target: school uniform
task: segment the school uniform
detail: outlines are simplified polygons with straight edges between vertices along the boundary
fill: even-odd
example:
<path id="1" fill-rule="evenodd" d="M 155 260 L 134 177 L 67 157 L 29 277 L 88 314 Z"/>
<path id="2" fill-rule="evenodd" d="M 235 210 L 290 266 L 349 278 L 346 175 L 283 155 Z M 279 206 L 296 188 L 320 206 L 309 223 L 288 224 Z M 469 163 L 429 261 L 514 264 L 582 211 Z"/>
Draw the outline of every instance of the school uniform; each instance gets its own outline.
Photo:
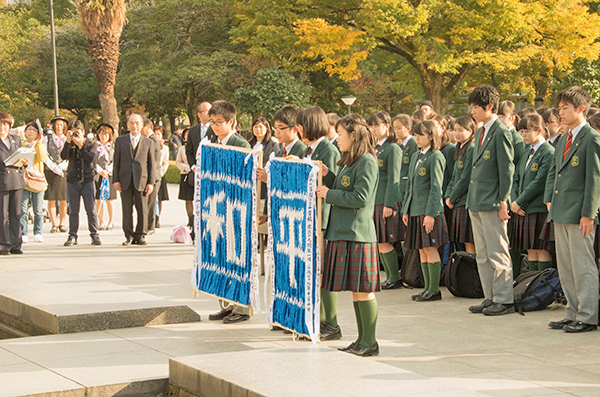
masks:
<path id="1" fill-rule="evenodd" d="M 448 186 L 453 174 L 454 166 L 454 159 L 456 148 L 453 144 L 449 143 L 439 150 L 444 156 L 446 163 L 446 168 L 445 166 L 442 188 L 443 195 L 445 196 L 447 191 Z"/>
<path id="2" fill-rule="evenodd" d="M 524 141 L 520 133 L 515 129 L 517 128 L 513 127 L 509 130 L 512 138 L 513 150 L 514 153 L 513 162 L 516 168 L 520 162 L 522 157 L 528 157 L 528 149 L 529 149 L 528 145 L 525 145 Z"/>
<path id="3" fill-rule="evenodd" d="M 398 192 L 398 188 L 401 166 L 402 152 L 399 146 L 393 143 L 387 137 L 376 146 L 377 163 L 379 170 L 379 182 L 377 188 L 375 199 L 374 220 L 378 243 L 393 243 L 398 241 L 398 230 L 400 219 L 399 211 L 387 218 L 383 217 L 384 206 L 393 209 L 397 203 L 401 201 Z"/>
<path id="4" fill-rule="evenodd" d="M 298 139 L 289 144 L 291 145 L 284 146 L 279 150 L 275 153 L 275 157 L 286 157 L 292 155 L 299 156 L 297 157 L 303 158 L 308 147 Z"/>
<path id="5" fill-rule="evenodd" d="M 330 291 L 375 292 L 380 290 L 377 240 L 373 218 L 375 198 L 379 175 L 377 163 L 374 157 L 367 153 L 358 159 L 349 167 L 343 167 L 335 177 L 333 188 L 328 191 L 325 201 L 331 205 L 330 218 L 325 238 L 328 242 L 326 250 L 323 272 L 322 287 Z"/>
<path id="6" fill-rule="evenodd" d="M 412 155 L 419 150 L 413 136 L 410 136 L 403 141 L 396 144 L 402 149 L 402 159 L 398 189 L 398 196 L 400 201 L 396 204 L 394 209 L 400 214 L 402 213 L 402 202 L 405 196 L 408 180 L 409 166 Z M 398 234 L 397 240 L 404 241 L 406 232 L 406 228 L 403 222 L 399 221 Z"/>
<path id="7" fill-rule="evenodd" d="M 473 140 L 465 142 L 467 149 L 454 163 L 452 177 L 447 187 L 446 196 L 454 206 L 452 210 L 452 218 L 449 229 L 449 236 L 451 241 L 463 243 L 474 243 L 472 227 L 468 211 L 466 208 L 466 202 L 470 181 L 472 166 L 471 167 L 474 150 Z"/>
<path id="8" fill-rule="evenodd" d="M 477 263 L 484 294 L 486 301 L 499 305 L 511 305 L 513 301 L 513 277 L 507 232 L 507 222 L 500 219 L 497 212 L 500 208 L 500 202 L 508 202 L 510 198 L 510 193 L 514 172 L 512 138 L 510 132 L 495 116 L 476 132 L 474 142 L 475 148 L 473 154 L 471 176 L 466 204 L 469 211 L 473 229 Z"/>
<path id="9" fill-rule="evenodd" d="M 448 231 L 444 213 L 444 208 L 442 200 L 442 188 L 445 165 L 445 159 L 441 151 L 433 151 L 429 148 L 424 151 L 414 153 L 409 164 L 409 169 L 407 189 L 403 201 L 403 215 L 409 216 L 406 238 L 406 248 L 417 249 L 432 247 L 438 247 L 448 243 Z M 429 233 L 426 232 L 423 223 L 425 216 L 435 217 L 434 229 Z"/>
<path id="10" fill-rule="evenodd" d="M 544 203 L 544 194 L 547 177 L 554 160 L 554 149 L 547 141 L 543 140 L 532 147 L 528 146 L 529 152 L 522 156 L 515 173 L 511 197 L 511 202 L 515 201 L 525 212 L 524 216 L 513 214 L 515 218 L 515 228 L 509 235 L 512 248 L 524 250 L 546 250 L 546 242 L 540 238 L 547 216 L 547 209 Z"/>
<path id="11" fill-rule="evenodd" d="M 315 161 L 320 161 L 326 165 L 331 173 L 337 174 L 339 167 L 337 164 L 341 157 L 340 152 L 328 141 L 327 137 L 322 137 L 306 149 L 305 153 L 305 157 Z M 323 201 L 322 205 L 321 228 L 323 230 L 327 229 L 331 205 Z M 331 188 L 333 184 L 327 185 L 326 186 Z"/>
<path id="12" fill-rule="evenodd" d="M 544 202 L 552 202 L 547 221 L 554 221 L 554 225 L 558 271 L 567 302 L 566 311 L 566 320 L 578 321 L 584 324 L 594 325 L 598 323 L 598 270 L 594 256 L 595 227 L 587 238 L 582 235 L 579 225 L 581 217 L 593 218 L 597 225 L 597 214 L 600 207 L 600 134 L 585 122 L 560 138 L 555 150 L 554 165 L 549 171 Z"/>
<path id="13" fill-rule="evenodd" d="M 554 137 L 549 139 L 548 141 L 551 146 L 556 147 L 557 143 L 558 143 L 559 139 L 561 136 L 562 135 L 558 134 Z"/>

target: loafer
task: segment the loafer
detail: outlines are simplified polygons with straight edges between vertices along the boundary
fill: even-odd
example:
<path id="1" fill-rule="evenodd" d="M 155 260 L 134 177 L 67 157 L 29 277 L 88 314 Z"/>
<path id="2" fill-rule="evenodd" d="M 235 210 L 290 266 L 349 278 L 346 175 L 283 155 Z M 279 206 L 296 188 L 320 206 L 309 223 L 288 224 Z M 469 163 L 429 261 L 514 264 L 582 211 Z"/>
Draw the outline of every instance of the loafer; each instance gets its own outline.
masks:
<path id="1" fill-rule="evenodd" d="M 218 320 L 223 320 L 223 319 L 231 314 L 233 309 L 232 308 L 230 309 L 224 309 L 216 313 L 210 314 L 209 316 L 209 320 L 213 321 Z"/>
<path id="2" fill-rule="evenodd" d="M 565 332 L 570 333 L 576 333 L 587 332 L 592 331 L 597 329 L 597 325 L 591 324 L 587 324 L 580 321 L 576 321 L 571 324 L 565 325 L 563 329 L 564 329 Z"/>
<path id="3" fill-rule="evenodd" d="M 423 295 L 428 291 L 424 290 L 419 293 L 415 295 L 412 295 L 411 298 L 412 300 L 416 300 L 419 297 Z"/>
<path id="4" fill-rule="evenodd" d="M 327 340 L 336 340 L 341 339 L 342 335 L 341 331 L 341 327 L 338 325 L 335 327 L 327 323 L 321 321 L 320 326 L 320 340 L 324 341 Z"/>
<path id="5" fill-rule="evenodd" d="M 482 313 L 484 309 L 489 307 L 492 306 L 493 302 L 491 300 L 487 299 L 485 299 L 481 304 L 472 306 L 469 307 L 469 311 L 473 313 Z"/>
<path id="6" fill-rule="evenodd" d="M 513 304 L 505 304 L 493 303 L 492 305 L 484 309 L 483 309 L 482 313 L 485 315 L 490 316 L 495 316 L 508 314 L 513 313 L 515 312 L 515 308 Z"/>
<path id="7" fill-rule="evenodd" d="M 224 318 L 223 321 L 224 324 L 229 324 L 236 323 L 244 321 L 247 321 L 250 317 L 250 316 L 246 314 L 242 314 L 232 313 L 231 314 Z"/>
<path id="8" fill-rule="evenodd" d="M 382 284 L 381 289 L 384 290 L 388 290 L 399 289 L 403 288 L 403 282 L 402 280 L 398 280 L 394 282 L 388 281 L 385 282 L 387 283 Z"/>
<path id="9" fill-rule="evenodd" d="M 135 239 L 132 242 L 132 244 L 136 245 L 140 245 L 143 246 L 148 245 L 148 244 L 144 237 L 139 237 L 141 238 Z"/>
<path id="10" fill-rule="evenodd" d="M 356 341 L 354 341 L 349 345 L 345 347 L 339 348 L 337 349 L 340 351 L 345 352 L 349 352 L 352 350 L 359 348 L 359 345 L 358 347 L 356 346 L 360 344 Z"/>
<path id="11" fill-rule="evenodd" d="M 425 292 L 424 294 L 419 297 L 416 298 L 415 301 L 420 302 L 424 302 L 441 300 L 442 298 L 441 291 L 438 290 L 437 292 L 433 294 L 429 292 Z"/>
<path id="12" fill-rule="evenodd" d="M 97 246 L 101 245 L 102 244 L 100 238 L 97 236 L 91 238 L 91 244 Z"/>
<path id="13" fill-rule="evenodd" d="M 132 238 L 130 237 L 126 237 L 128 238 L 124 241 L 122 243 L 123 246 L 128 246 L 132 244 Z"/>
<path id="14" fill-rule="evenodd" d="M 549 328 L 558 330 L 562 330 L 567 325 L 574 324 L 575 322 L 576 321 L 565 319 L 558 321 L 552 321 L 548 323 Z"/>
<path id="15" fill-rule="evenodd" d="M 355 344 L 354 348 L 347 351 L 358 356 L 363 357 L 377 356 L 379 353 L 379 346 L 377 342 L 375 342 L 375 343 L 365 348 L 362 348 L 362 347 L 359 343 Z"/>
<path id="16" fill-rule="evenodd" d="M 11 254 L 15 255 L 14 254 L 18 255 L 23 254 L 23 251 L 20 249 L 11 249 L 10 251 L 10 255 Z"/>
<path id="17" fill-rule="evenodd" d="M 63 245 L 66 246 L 73 246 L 78 244 L 76 239 L 72 237 L 69 237 L 65 242 Z"/>

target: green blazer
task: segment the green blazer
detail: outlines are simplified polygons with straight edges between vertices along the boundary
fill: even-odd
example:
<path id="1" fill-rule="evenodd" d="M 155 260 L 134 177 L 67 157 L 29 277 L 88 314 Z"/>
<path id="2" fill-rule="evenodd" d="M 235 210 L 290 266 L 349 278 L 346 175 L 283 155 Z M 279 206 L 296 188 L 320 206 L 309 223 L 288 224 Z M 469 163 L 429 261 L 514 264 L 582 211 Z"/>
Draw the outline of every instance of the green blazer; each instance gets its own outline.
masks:
<path id="1" fill-rule="evenodd" d="M 374 157 L 370 154 L 366 154 L 361 157 L 350 167 L 343 167 L 335 179 L 333 188 L 328 191 L 325 201 L 331 205 L 330 217 L 325 239 L 331 241 L 377 242 L 373 219 L 375 196 L 379 175 L 377 163 Z"/>
<path id="2" fill-rule="evenodd" d="M 544 142 L 538 149 L 533 156 L 527 167 L 526 167 L 529 155 L 530 146 L 526 146 L 526 154 L 522 156 L 515 172 L 513 186 L 511 193 L 511 201 L 516 201 L 518 205 L 524 209 L 526 214 L 538 213 L 547 211 L 544 201 L 545 184 L 547 179 L 548 173 L 554 161 L 554 154 L 555 150 L 548 142 Z"/>
<path id="3" fill-rule="evenodd" d="M 317 161 L 321 161 L 329 168 L 330 172 L 337 174 L 339 169 L 337 164 L 340 159 L 340 152 L 329 142 L 327 138 L 324 138 L 315 149 L 311 155 L 311 159 Z M 330 210 L 330 205 L 324 201 L 322 204 L 322 209 L 321 228 L 325 229 L 327 228 Z M 332 184 L 327 185 L 323 179 L 323 184 L 331 188 Z"/>
<path id="4" fill-rule="evenodd" d="M 300 157 L 298 158 L 303 158 L 307 149 L 307 146 L 300 140 L 298 140 L 291 149 L 289 154 L 288 152 L 287 155 L 294 155 Z M 284 144 L 283 147 L 275 153 L 275 157 L 283 157 L 283 149 L 285 146 Z"/>
<path id="5" fill-rule="evenodd" d="M 449 143 L 447 145 L 440 149 L 440 151 L 444 156 L 446 161 L 446 165 L 444 173 L 444 177 L 442 187 L 444 198 L 447 191 L 448 185 L 452 176 L 454 168 L 454 157 L 456 148 L 453 144 Z"/>
<path id="6" fill-rule="evenodd" d="M 520 161 L 523 156 L 528 157 L 529 146 L 525 145 L 523 138 L 520 133 L 513 127 L 510 130 L 512 138 L 513 144 L 514 157 L 513 162 L 516 168 L 520 162 Z"/>
<path id="7" fill-rule="evenodd" d="M 464 154 L 454 162 L 453 173 L 446 192 L 446 197 L 448 197 L 453 205 L 458 207 L 466 205 L 468 191 L 470 183 L 472 165 L 472 161 L 474 150 L 474 145 L 471 143 L 467 148 Z"/>
<path id="8" fill-rule="evenodd" d="M 241 136 L 236 133 L 235 134 L 231 136 L 227 142 L 226 146 L 240 147 L 245 148 L 250 148 L 250 144 Z"/>
<path id="9" fill-rule="evenodd" d="M 376 194 L 375 205 L 384 205 L 385 207 L 394 208 L 394 205 L 401 200 L 398 194 L 401 167 L 402 151 L 398 145 L 386 140 L 377 151 L 377 162 L 379 169 L 379 181 Z"/>
<path id="10" fill-rule="evenodd" d="M 481 127 L 476 132 L 474 142 L 475 146 L 473 156 L 470 184 L 468 192 L 466 205 L 468 209 L 479 212 L 496 211 L 500 208 L 500 202 L 510 200 L 510 192 L 513 180 L 514 170 L 512 139 L 510 131 L 496 118 L 478 151 L 478 145 L 481 134 Z"/>
<path id="11" fill-rule="evenodd" d="M 415 216 L 426 215 L 436 217 L 444 210 L 442 199 L 442 187 L 444 175 L 444 171 L 446 164 L 444 156 L 439 150 L 433 152 L 430 150 L 423 155 L 419 162 L 417 162 L 419 152 L 413 154 L 409 167 L 409 173 L 407 189 L 403 202 L 402 213 L 412 217 Z"/>
<path id="12" fill-rule="evenodd" d="M 544 202 L 552 202 L 547 221 L 563 224 L 579 224 L 581 216 L 596 219 L 600 204 L 600 134 L 587 123 L 579 132 L 573 141 L 571 147 L 563 161 L 563 155 L 568 135 L 566 134 L 560 138 L 555 148 L 554 163 L 548 174 Z"/>
<path id="13" fill-rule="evenodd" d="M 402 162 L 400 176 L 398 197 L 399 197 L 401 201 L 404 199 L 408 180 L 408 168 L 412 155 L 419 150 L 418 149 L 416 142 L 412 136 L 403 150 L 402 157 Z M 398 146 L 400 145 L 398 142 Z"/>

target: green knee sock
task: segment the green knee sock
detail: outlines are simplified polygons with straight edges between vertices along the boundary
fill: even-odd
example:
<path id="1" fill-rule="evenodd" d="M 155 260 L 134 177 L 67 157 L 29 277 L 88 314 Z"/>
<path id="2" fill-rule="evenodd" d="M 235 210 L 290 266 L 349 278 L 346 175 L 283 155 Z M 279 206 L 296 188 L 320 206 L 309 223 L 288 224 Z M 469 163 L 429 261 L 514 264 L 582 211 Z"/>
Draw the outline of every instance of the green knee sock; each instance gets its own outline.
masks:
<path id="1" fill-rule="evenodd" d="M 531 271 L 537 271 L 539 268 L 539 262 L 537 261 L 528 261 L 528 269 Z"/>
<path id="2" fill-rule="evenodd" d="M 385 272 L 388 280 L 390 279 L 390 271 L 389 266 L 387 262 L 385 254 L 379 253 L 379 260 L 384 269 Z"/>
<path id="3" fill-rule="evenodd" d="M 359 341 L 360 345 L 365 348 L 371 345 L 376 342 L 376 327 L 378 312 L 376 299 L 365 301 L 357 301 L 360 314 L 362 326 L 362 337 Z"/>
<path id="4" fill-rule="evenodd" d="M 439 286 L 441 271 L 441 262 L 428 263 L 429 273 L 429 287 L 428 291 L 433 294 L 437 293 L 439 290 Z"/>
<path id="5" fill-rule="evenodd" d="M 334 327 L 338 327 L 337 318 L 337 303 L 338 293 L 334 292 L 321 288 L 321 300 L 323 304 L 325 315 L 322 319 L 324 318 L 324 322 L 325 322 Z"/>
<path id="6" fill-rule="evenodd" d="M 552 267 L 552 262 L 550 261 L 546 262 L 538 261 L 538 270 L 544 270 Z"/>
<path id="7" fill-rule="evenodd" d="M 387 263 L 386 271 L 388 280 L 392 282 L 396 282 L 396 281 L 400 280 L 399 268 L 398 263 L 398 256 L 396 251 L 393 250 L 380 256 L 384 258 L 385 263 Z"/>
<path id="8" fill-rule="evenodd" d="M 357 323 L 358 335 L 356 342 L 359 342 L 362 338 L 363 333 L 362 332 L 362 320 L 361 318 L 359 305 L 357 301 L 354 301 L 353 303 L 356 320 Z"/>
<path id="9" fill-rule="evenodd" d="M 424 290 L 427 291 L 429 290 L 430 286 L 430 280 L 429 276 L 428 263 L 421 262 L 421 266 L 424 282 Z"/>

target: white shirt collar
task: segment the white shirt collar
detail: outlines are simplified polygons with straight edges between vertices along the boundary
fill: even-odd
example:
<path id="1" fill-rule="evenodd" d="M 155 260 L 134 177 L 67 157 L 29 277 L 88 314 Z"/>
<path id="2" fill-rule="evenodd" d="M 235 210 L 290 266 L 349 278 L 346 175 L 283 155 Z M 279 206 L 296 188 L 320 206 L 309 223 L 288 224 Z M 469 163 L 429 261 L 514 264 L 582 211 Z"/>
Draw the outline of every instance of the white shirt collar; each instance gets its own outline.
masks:
<path id="1" fill-rule="evenodd" d="M 484 133 L 487 134 L 491 128 L 491 127 L 496 120 L 498 119 L 497 115 L 494 114 L 490 120 L 486 123 L 484 125 L 485 130 Z"/>
<path id="2" fill-rule="evenodd" d="M 548 140 L 548 142 L 552 144 L 561 136 L 560 133 L 556 135 Z"/>
<path id="3" fill-rule="evenodd" d="M 430 150 L 431 146 L 428 146 L 427 148 L 420 151 L 423 156 L 425 154 Z"/>
<path id="4" fill-rule="evenodd" d="M 585 120 L 580 124 L 575 128 L 576 129 L 571 130 L 573 136 L 573 140 L 575 139 L 577 135 L 581 130 L 587 123 L 587 121 Z"/>
<path id="5" fill-rule="evenodd" d="M 296 143 L 300 139 L 296 138 L 295 140 L 285 147 L 286 151 L 286 152 L 289 156 L 291 150 Z"/>
<path id="6" fill-rule="evenodd" d="M 227 143 L 231 137 L 235 132 L 233 131 L 231 132 L 222 140 L 220 140 L 220 143 L 224 145 L 227 145 Z"/>
<path id="7" fill-rule="evenodd" d="M 402 143 L 403 147 L 407 147 L 406 146 L 412 137 L 410 134 Z"/>
<path id="8" fill-rule="evenodd" d="M 338 138 L 338 135 L 335 136 L 335 137 L 329 140 L 329 142 L 333 144 Z"/>
<path id="9" fill-rule="evenodd" d="M 321 142 L 321 141 L 326 138 L 325 137 L 321 137 L 310 145 L 311 149 L 314 151 Z"/>
<path id="10" fill-rule="evenodd" d="M 386 137 L 376 143 L 380 146 L 384 145 L 382 144 L 385 143 L 388 138 L 389 137 Z"/>
<path id="11" fill-rule="evenodd" d="M 134 143 L 138 141 L 139 141 L 141 134 L 139 134 L 136 136 L 134 136 L 134 135 L 130 133 L 131 142 Z"/>
<path id="12" fill-rule="evenodd" d="M 540 142 L 538 142 L 534 147 L 533 145 L 534 153 L 537 152 L 537 151 L 546 140 L 542 137 L 541 138 Z"/>

